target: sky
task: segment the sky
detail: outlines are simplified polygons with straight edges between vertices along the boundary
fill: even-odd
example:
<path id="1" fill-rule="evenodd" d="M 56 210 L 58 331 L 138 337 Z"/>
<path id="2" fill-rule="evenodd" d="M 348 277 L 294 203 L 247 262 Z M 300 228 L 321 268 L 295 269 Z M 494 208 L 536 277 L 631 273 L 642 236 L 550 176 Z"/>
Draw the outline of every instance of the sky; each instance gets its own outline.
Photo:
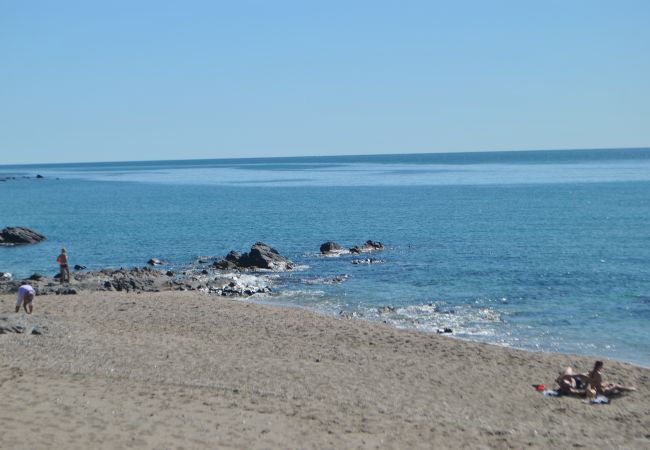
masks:
<path id="1" fill-rule="evenodd" d="M 112 1 L 108 2 L 0 0 L 0 164 L 242 157 L 593 148 L 649 147 L 650 135 L 650 1 L 549 0 L 543 1 L 281 1 Z"/>

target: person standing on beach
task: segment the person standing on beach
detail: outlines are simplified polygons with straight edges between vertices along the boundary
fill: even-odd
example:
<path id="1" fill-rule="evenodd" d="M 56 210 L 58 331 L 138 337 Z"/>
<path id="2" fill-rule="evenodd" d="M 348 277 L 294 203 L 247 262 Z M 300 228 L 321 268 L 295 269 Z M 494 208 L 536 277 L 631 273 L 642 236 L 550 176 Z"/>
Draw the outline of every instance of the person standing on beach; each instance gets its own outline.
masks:
<path id="1" fill-rule="evenodd" d="M 27 283 L 23 283 L 19 288 L 17 294 L 17 299 L 16 303 L 15 312 L 18 313 L 22 304 L 24 309 L 27 314 L 31 314 L 33 310 L 33 302 L 35 295 L 35 291 L 33 287 Z"/>
<path id="2" fill-rule="evenodd" d="M 70 274 L 69 270 L 67 250 L 65 248 L 61 248 L 61 254 L 58 256 L 57 261 L 60 266 L 60 282 L 62 283 L 66 282 L 70 283 Z"/>

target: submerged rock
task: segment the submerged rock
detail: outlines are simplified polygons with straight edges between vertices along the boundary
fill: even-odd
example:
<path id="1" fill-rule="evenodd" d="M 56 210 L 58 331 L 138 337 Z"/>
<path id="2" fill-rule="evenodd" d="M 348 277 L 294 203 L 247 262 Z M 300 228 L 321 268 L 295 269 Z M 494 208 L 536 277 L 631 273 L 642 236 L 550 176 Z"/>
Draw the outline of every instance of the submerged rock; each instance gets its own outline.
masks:
<path id="1" fill-rule="evenodd" d="M 337 284 L 342 283 L 347 280 L 350 276 L 346 274 L 342 274 L 331 277 L 321 277 L 307 278 L 303 280 L 303 283 L 312 285 L 323 284 Z"/>
<path id="2" fill-rule="evenodd" d="M 385 262 L 384 260 L 373 258 L 367 258 L 363 259 L 355 259 L 351 261 L 352 264 L 359 265 L 363 265 L 380 264 Z"/>
<path id="3" fill-rule="evenodd" d="M 47 237 L 36 231 L 26 227 L 8 227 L 0 231 L 0 245 L 32 244 L 40 242 L 47 239 Z"/>

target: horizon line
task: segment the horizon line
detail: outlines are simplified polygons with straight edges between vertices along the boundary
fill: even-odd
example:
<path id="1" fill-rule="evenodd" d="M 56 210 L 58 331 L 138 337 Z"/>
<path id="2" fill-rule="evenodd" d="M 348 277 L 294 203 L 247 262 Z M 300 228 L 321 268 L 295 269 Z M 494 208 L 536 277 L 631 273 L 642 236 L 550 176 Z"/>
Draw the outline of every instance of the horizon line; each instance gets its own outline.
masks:
<path id="1" fill-rule="evenodd" d="M 633 150 L 650 150 L 650 146 L 645 146 L 641 147 L 636 146 L 632 147 L 612 147 L 578 148 L 534 149 L 500 150 L 490 150 L 423 152 L 391 153 L 372 153 L 350 154 L 341 154 L 286 156 L 252 156 L 230 157 L 200 158 L 174 159 L 149 159 L 117 160 L 79 161 L 55 162 L 41 163 L 37 162 L 31 163 L 22 163 L 0 164 L 0 168 L 5 168 L 31 166 L 46 166 L 67 165 L 71 164 L 78 165 L 83 165 L 113 163 L 144 163 L 167 162 L 214 161 L 262 160 L 275 159 L 298 159 L 321 158 L 359 157 L 388 156 L 440 155 L 451 154 L 455 155 L 472 154 L 507 153 L 516 153 L 553 152 L 610 151 Z"/>

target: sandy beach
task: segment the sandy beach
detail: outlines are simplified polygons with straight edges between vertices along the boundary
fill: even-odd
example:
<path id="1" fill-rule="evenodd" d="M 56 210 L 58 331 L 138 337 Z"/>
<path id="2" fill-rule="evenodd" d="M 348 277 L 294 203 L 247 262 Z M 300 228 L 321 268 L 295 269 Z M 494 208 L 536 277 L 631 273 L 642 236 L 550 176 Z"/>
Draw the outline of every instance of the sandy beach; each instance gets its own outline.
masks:
<path id="1" fill-rule="evenodd" d="M 221 298 L 193 292 L 130 293 L 87 292 L 74 296 L 38 296 L 35 314 L 24 321 L 43 327 L 43 335 L 0 334 L 0 390 L 2 397 L 0 447 L 10 449 L 171 448 L 401 448 L 650 448 L 650 370 L 606 359 L 604 378 L 638 387 L 638 391 L 613 400 L 610 405 L 589 405 L 576 398 L 543 396 L 530 385 L 542 383 L 552 387 L 558 371 L 565 366 L 588 370 L 595 359 L 581 356 L 530 352 L 462 341 L 445 336 L 395 329 L 383 324 L 323 316 L 306 311 Z M 13 309 L 14 295 L 0 296 L 0 311 L 9 314 Z"/>

